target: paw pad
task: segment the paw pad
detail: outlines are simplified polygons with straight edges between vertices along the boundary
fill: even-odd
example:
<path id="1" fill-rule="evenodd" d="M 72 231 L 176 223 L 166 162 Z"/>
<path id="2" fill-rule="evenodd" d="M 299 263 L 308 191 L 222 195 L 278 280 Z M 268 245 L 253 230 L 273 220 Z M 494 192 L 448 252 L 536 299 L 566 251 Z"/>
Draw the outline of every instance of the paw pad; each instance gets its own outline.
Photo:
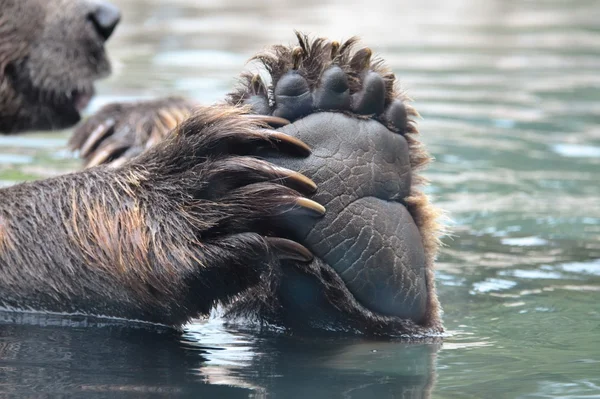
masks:
<path id="1" fill-rule="evenodd" d="M 417 132 L 409 118 L 418 114 L 409 112 L 409 108 L 405 104 L 410 100 L 397 89 L 395 75 L 383 65 L 382 61 L 374 56 L 371 48 L 354 49 L 357 40 L 353 38 L 343 43 L 321 39 L 310 41 L 306 36 L 298 35 L 299 46 L 293 47 L 274 46 L 269 50 L 254 57 L 253 60 L 259 62 L 272 78 L 272 82 L 268 88 L 257 75 L 247 74 L 242 75 L 242 86 L 229 96 L 229 102 L 236 105 L 241 104 L 249 105 L 256 113 L 281 117 L 293 121 L 315 112 L 322 111 L 346 112 L 362 117 L 367 117 L 379 120 L 395 132 L 402 134 Z"/>
<path id="2" fill-rule="evenodd" d="M 311 40 L 298 34 L 299 45 L 295 47 L 275 46 L 255 57 L 271 79 L 267 88 L 256 84 L 254 75 L 242 75 L 243 85 L 229 97 L 229 103 L 250 105 L 254 112 L 300 122 L 283 127 L 281 131 L 299 138 L 311 146 L 313 153 L 303 160 L 275 157 L 266 159 L 290 170 L 298 170 L 314 180 L 318 188 L 311 198 L 326 206 L 327 212 L 313 226 L 295 222 L 289 236 L 307 245 L 321 263 L 323 270 L 328 268 L 340 278 L 351 299 L 344 300 L 344 304 L 357 303 L 372 312 L 430 326 L 438 323 L 436 312 L 437 301 L 433 287 L 432 261 L 437 247 L 438 226 L 435 221 L 436 211 L 416 186 L 423 181 L 415 172 L 431 159 L 415 136 L 419 132 L 411 119 L 419 115 L 410 105 L 410 99 L 398 89 L 395 76 L 369 48 L 354 49 L 356 42 L 354 38 L 341 43 L 324 39 Z M 278 294 L 287 304 L 296 301 L 293 293 L 282 290 Z M 315 290 L 328 286 L 329 282 L 321 281 Z"/>

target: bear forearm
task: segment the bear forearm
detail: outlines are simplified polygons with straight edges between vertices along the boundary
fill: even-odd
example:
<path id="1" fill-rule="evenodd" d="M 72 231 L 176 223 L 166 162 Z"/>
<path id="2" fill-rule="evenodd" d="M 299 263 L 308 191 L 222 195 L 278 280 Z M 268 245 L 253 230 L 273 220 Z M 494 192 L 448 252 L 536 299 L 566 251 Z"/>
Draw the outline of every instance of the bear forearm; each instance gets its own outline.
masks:
<path id="1" fill-rule="evenodd" d="M 286 151 L 305 153 L 307 146 L 300 141 L 264 127 L 272 118 L 249 118 L 241 110 L 225 106 L 207 108 L 183 124 L 175 133 L 141 156 L 119 168 L 97 167 L 82 172 L 0 190 L 0 273 L 7 277 L 0 280 L 0 301 L 6 306 L 43 311 L 70 312 L 127 318 L 180 326 L 194 316 L 208 313 L 215 303 L 228 301 L 259 282 L 261 275 L 277 266 L 279 259 L 311 260 L 313 255 L 303 246 L 278 236 L 289 220 L 308 222 L 323 214 L 323 207 L 305 198 L 291 186 L 306 193 L 314 191 L 314 182 L 295 172 L 277 167 L 248 155 L 278 144 Z"/>
<path id="2" fill-rule="evenodd" d="M 0 191 L 0 281 L 0 301 L 6 306 L 48 311 L 85 313 L 176 324 L 183 322 L 200 312 L 208 311 L 215 299 L 207 289 L 203 291 L 203 272 L 208 272 L 192 222 L 186 219 L 184 212 L 171 209 L 168 199 L 154 198 L 158 194 L 143 190 L 145 175 L 129 169 L 111 170 L 99 168 L 43 181 L 18 185 Z M 191 296 L 189 291 L 193 286 L 199 291 Z"/>

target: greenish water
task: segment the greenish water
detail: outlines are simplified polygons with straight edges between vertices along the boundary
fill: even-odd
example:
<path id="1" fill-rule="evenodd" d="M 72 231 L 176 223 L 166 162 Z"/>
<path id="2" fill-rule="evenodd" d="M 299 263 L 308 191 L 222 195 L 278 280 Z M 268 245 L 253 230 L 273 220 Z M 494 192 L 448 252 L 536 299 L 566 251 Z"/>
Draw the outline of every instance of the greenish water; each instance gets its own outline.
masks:
<path id="1" fill-rule="evenodd" d="M 0 395 L 31 396 L 164 397 L 177 396 L 239 397 L 490 398 L 600 398 L 600 1 L 437 0 L 409 1 L 260 1 L 256 2 L 175 0 L 118 0 L 125 18 L 108 47 L 116 66 L 114 76 L 100 85 L 92 109 L 110 101 L 179 93 L 212 103 L 228 91 L 247 57 L 267 44 L 293 41 L 292 28 L 338 39 L 358 34 L 390 63 L 423 116 L 420 126 L 424 140 L 437 160 L 427 172 L 435 202 L 447 210 L 452 231 L 438 262 L 438 288 L 450 336 L 441 345 L 293 337 L 232 329 L 215 320 L 191 326 L 183 339 L 161 339 L 139 332 L 0 326 Z M 79 166 L 63 149 L 69 132 L 0 138 L 0 179 L 4 184 L 61 173 Z"/>

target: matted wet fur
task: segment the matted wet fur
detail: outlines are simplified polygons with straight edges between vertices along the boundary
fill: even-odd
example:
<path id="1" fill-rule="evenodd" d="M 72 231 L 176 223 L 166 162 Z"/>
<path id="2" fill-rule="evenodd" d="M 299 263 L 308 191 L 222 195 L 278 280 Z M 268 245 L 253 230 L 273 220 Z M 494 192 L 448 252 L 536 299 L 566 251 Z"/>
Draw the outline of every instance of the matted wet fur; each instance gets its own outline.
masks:
<path id="1" fill-rule="evenodd" d="M 310 260 L 312 255 L 303 246 L 278 236 L 290 214 L 297 220 L 318 218 L 325 210 L 300 194 L 315 191 L 314 183 L 298 173 L 281 168 L 255 158 L 254 154 L 265 149 L 285 152 L 291 156 L 306 156 L 310 150 L 300 141 L 268 128 L 267 124 L 279 119 L 270 117 L 251 118 L 239 107 L 215 106 L 206 108 L 180 125 L 175 132 L 136 159 L 118 168 L 99 167 L 51 179 L 21 184 L 0 190 L 0 307 L 5 309 L 115 317 L 163 324 L 178 327 L 192 318 L 208 313 L 216 303 L 227 303 L 259 280 L 282 259 Z"/>
<path id="2" fill-rule="evenodd" d="M 104 43 L 112 33 L 120 18 L 119 10 L 109 3 L 99 0 L 0 0 L 0 133 L 15 133 L 33 129 L 42 130 L 70 127 L 80 120 L 80 112 L 87 104 L 94 92 L 93 82 L 110 74 L 110 65 L 105 52 Z"/>

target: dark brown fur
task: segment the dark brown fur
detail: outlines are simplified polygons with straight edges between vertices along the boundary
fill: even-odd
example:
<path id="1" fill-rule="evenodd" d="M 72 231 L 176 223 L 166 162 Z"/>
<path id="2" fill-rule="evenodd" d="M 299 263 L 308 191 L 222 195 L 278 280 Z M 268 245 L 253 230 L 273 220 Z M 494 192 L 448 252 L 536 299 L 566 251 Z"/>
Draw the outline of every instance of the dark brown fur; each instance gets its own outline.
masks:
<path id="1" fill-rule="evenodd" d="M 93 93 L 93 82 L 110 74 L 110 66 L 104 50 L 105 37 L 101 35 L 90 18 L 100 3 L 85 0 L 0 0 L 0 96 L 0 133 L 13 133 L 34 129 L 42 130 L 69 127 L 78 122 L 80 109 Z"/>
<path id="2" fill-rule="evenodd" d="M 277 235 L 279 215 L 304 209 L 297 205 L 298 192 L 279 184 L 285 182 L 268 164 L 247 156 L 265 147 L 273 150 L 276 143 L 263 129 L 264 123 L 247 120 L 240 109 L 228 107 L 206 108 L 183 124 L 170 136 L 134 161 L 116 169 L 101 167 L 38 182 L 21 184 L 0 191 L 0 305 L 9 308 L 56 312 L 79 313 L 134 319 L 178 326 L 193 317 L 208 313 L 217 302 L 227 302 L 249 287 L 258 283 L 261 274 L 278 264 L 278 247 L 264 235 Z"/>

